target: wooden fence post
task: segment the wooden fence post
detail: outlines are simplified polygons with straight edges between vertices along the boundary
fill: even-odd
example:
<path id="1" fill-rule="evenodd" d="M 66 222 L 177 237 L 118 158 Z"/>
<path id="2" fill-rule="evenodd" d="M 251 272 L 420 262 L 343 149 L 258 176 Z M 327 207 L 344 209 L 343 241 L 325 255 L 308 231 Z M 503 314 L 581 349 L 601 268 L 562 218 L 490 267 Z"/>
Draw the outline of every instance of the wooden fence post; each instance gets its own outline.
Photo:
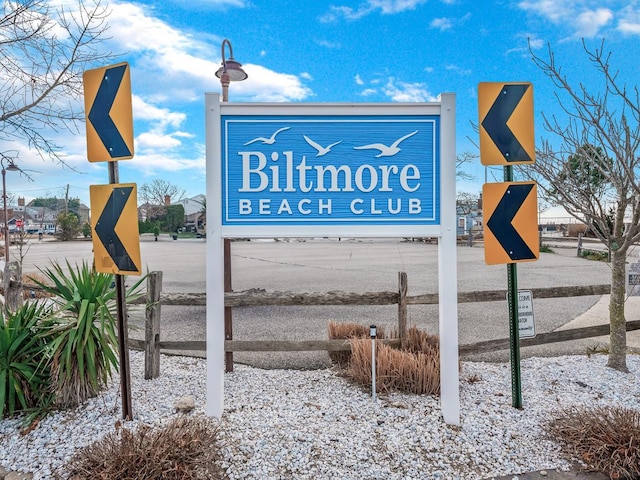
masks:
<path id="1" fill-rule="evenodd" d="M 398 287 L 399 291 L 398 302 L 398 332 L 401 348 L 404 348 L 406 340 L 407 330 L 407 301 L 408 281 L 406 272 L 398 272 Z"/>
<path id="2" fill-rule="evenodd" d="M 4 290 L 5 306 L 8 311 L 14 312 L 23 304 L 22 289 L 22 273 L 21 264 L 16 261 L 5 263 L 4 280 Z"/>
<path id="3" fill-rule="evenodd" d="M 162 288 L 162 271 L 149 272 L 147 279 L 147 295 L 145 313 L 145 379 L 151 379 L 159 377 L 160 369 L 160 346 L 159 348 L 160 336 L 161 304 L 160 299 Z"/>
<path id="4" fill-rule="evenodd" d="M 579 258 L 582 254 L 582 238 L 583 234 L 582 233 L 578 233 L 578 240 L 577 255 Z"/>
<path id="5" fill-rule="evenodd" d="M 233 292 L 232 283 L 231 248 L 230 239 L 226 238 L 225 237 L 223 246 L 224 250 L 224 292 Z M 232 308 L 225 306 L 224 309 L 224 330 L 225 340 L 233 340 Z M 225 354 L 225 372 L 233 372 L 234 367 L 233 352 L 226 351 Z"/>

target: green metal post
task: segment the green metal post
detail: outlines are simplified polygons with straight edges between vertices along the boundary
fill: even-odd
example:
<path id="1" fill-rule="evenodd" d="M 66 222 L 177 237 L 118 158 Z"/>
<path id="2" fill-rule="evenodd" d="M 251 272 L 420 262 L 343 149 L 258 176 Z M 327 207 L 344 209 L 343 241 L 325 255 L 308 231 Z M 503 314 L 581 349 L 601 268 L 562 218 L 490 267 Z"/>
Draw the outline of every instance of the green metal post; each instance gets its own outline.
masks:
<path id="1" fill-rule="evenodd" d="M 519 335 L 518 298 L 517 273 L 517 263 L 509 263 L 507 273 L 508 286 L 507 293 L 507 299 L 509 315 L 510 353 L 512 389 L 512 407 L 522 409 L 522 394 L 521 379 L 520 358 Z M 505 182 L 513 182 L 513 177 L 512 166 L 509 165 L 504 167 Z"/>
<path id="2" fill-rule="evenodd" d="M 509 318 L 510 348 L 511 371 L 512 383 L 512 407 L 522 409 L 522 403 L 521 373 L 520 364 L 519 331 L 518 302 L 517 273 L 517 264 L 511 263 L 507 265 L 508 269 L 508 296 Z"/>

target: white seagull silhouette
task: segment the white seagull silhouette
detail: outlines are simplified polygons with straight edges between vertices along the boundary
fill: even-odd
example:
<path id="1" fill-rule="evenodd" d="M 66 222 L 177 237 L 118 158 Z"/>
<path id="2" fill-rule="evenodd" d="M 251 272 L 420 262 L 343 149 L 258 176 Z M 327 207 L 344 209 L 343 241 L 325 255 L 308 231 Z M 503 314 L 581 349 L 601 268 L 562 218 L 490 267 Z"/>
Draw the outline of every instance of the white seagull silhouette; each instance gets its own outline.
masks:
<path id="1" fill-rule="evenodd" d="M 417 130 L 400 138 L 396 140 L 393 144 L 389 146 L 379 143 L 371 144 L 362 146 L 352 147 L 355 149 L 376 149 L 381 151 L 375 158 L 381 157 L 392 156 L 396 154 L 401 150 L 398 146 L 401 142 L 419 132 Z"/>
<path id="2" fill-rule="evenodd" d="M 304 138 L 309 145 L 316 149 L 318 153 L 317 153 L 316 157 L 324 156 L 325 155 L 331 151 L 332 147 L 333 147 L 338 144 L 341 143 L 341 140 L 333 143 L 329 145 L 326 147 L 324 147 L 312 140 L 308 137 L 305 135 L 303 135 Z"/>
<path id="3" fill-rule="evenodd" d="M 276 131 L 268 138 L 262 137 L 258 137 L 245 143 L 244 146 L 251 144 L 255 142 L 261 142 L 261 143 L 270 145 L 275 143 L 276 141 L 276 136 L 281 132 L 289 129 L 292 127 L 282 127 Z"/>

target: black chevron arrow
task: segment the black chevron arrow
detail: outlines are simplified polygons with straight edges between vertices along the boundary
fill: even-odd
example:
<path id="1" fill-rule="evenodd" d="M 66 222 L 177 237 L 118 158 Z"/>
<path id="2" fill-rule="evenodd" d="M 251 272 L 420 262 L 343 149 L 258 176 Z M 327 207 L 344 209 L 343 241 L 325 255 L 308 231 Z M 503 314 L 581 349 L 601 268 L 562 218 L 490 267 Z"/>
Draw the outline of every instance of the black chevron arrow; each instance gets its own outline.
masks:
<path id="1" fill-rule="evenodd" d="M 488 227 L 502 247 L 512 260 L 525 260 L 534 259 L 537 257 L 528 246 L 513 226 L 512 223 L 514 217 L 533 188 L 535 184 L 524 184 L 520 185 L 510 185 L 498 204 L 487 223 Z"/>
<path id="2" fill-rule="evenodd" d="M 117 158 L 131 156 L 131 153 L 117 127 L 110 116 L 110 112 L 127 67 L 127 64 L 105 69 L 105 73 L 88 116 L 88 118 L 102 142 L 112 158 Z"/>
<path id="3" fill-rule="evenodd" d="M 98 220 L 95 228 L 95 232 L 113 261 L 120 271 L 128 271 L 130 272 L 138 270 L 115 231 L 115 228 L 125 205 L 134 187 L 115 187 L 112 192 Z"/>
<path id="4" fill-rule="evenodd" d="M 482 125 L 485 130 L 502 154 L 507 162 L 523 162 L 532 160 L 508 126 L 507 123 L 529 86 L 528 84 L 508 84 L 503 86 L 499 95 L 496 99 L 483 120 Z"/>

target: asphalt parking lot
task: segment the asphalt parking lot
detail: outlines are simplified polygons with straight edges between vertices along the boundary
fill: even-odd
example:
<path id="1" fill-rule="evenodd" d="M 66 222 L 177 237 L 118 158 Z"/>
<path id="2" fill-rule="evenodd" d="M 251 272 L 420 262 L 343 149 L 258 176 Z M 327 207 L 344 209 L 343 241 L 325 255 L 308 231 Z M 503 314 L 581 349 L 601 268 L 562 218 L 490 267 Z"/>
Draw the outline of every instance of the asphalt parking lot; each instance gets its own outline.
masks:
<path id="1" fill-rule="evenodd" d="M 398 271 L 408 274 L 409 295 L 438 292 L 438 245 L 391 239 L 322 239 L 284 241 L 232 241 L 232 274 L 234 291 L 261 288 L 268 291 L 319 292 L 338 290 L 353 292 L 397 291 Z M 394 327 L 398 308 L 393 306 L 243 307 L 233 309 L 234 340 L 309 340 L 326 338 L 327 323 L 332 320 Z M 141 236 L 141 258 L 145 271 L 162 270 L 164 292 L 204 292 L 206 287 L 206 239 L 177 239 L 162 235 L 156 243 L 151 236 Z M 542 253 L 539 261 L 518 264 L 518 287 L 522 289 L 541 287 L 603 284 L 611 282 L 608 264 L 576 258 L 576 248 L 555 248 L 553 253 Z M 459 340 L 461 344 L 508 337 L 508 314 L 506 301 L 459 304 Z M 483 246 L 458 246 L 458 291 L 507 289 L 507 269 L 505 265 L 485 265 Z M 59 242 L 45 239 L 32 241 L 24 248 L 24 271 L 28 272 L 49 264 L 51 260 L 92 261 L 91 241 Z M 589 296 L 554 299 L 533 299 L 537 333 L 552 331 L 589 309 L 600 297 Z M 200 340 L 205 339 L 206 317 L 205 307 L 182 307 L 162 306 L 161 339 Z M 328 365 L 328 355 L 323 352 L 276 353 L 235 353 L 235 361 L 266 368 L 317 368 Z M 437 305 L 409 305 L 409 322 L 437 335 L 439 322 Z M 522 356 L 583 353 L 594 341 L 583 340 L 523 349 Z M 143 337 L 144 329 L 140 314 L 131 311 L 132 337 Z M 508 361 L 508 351 L 477 355 L 476 360 Z"/>

